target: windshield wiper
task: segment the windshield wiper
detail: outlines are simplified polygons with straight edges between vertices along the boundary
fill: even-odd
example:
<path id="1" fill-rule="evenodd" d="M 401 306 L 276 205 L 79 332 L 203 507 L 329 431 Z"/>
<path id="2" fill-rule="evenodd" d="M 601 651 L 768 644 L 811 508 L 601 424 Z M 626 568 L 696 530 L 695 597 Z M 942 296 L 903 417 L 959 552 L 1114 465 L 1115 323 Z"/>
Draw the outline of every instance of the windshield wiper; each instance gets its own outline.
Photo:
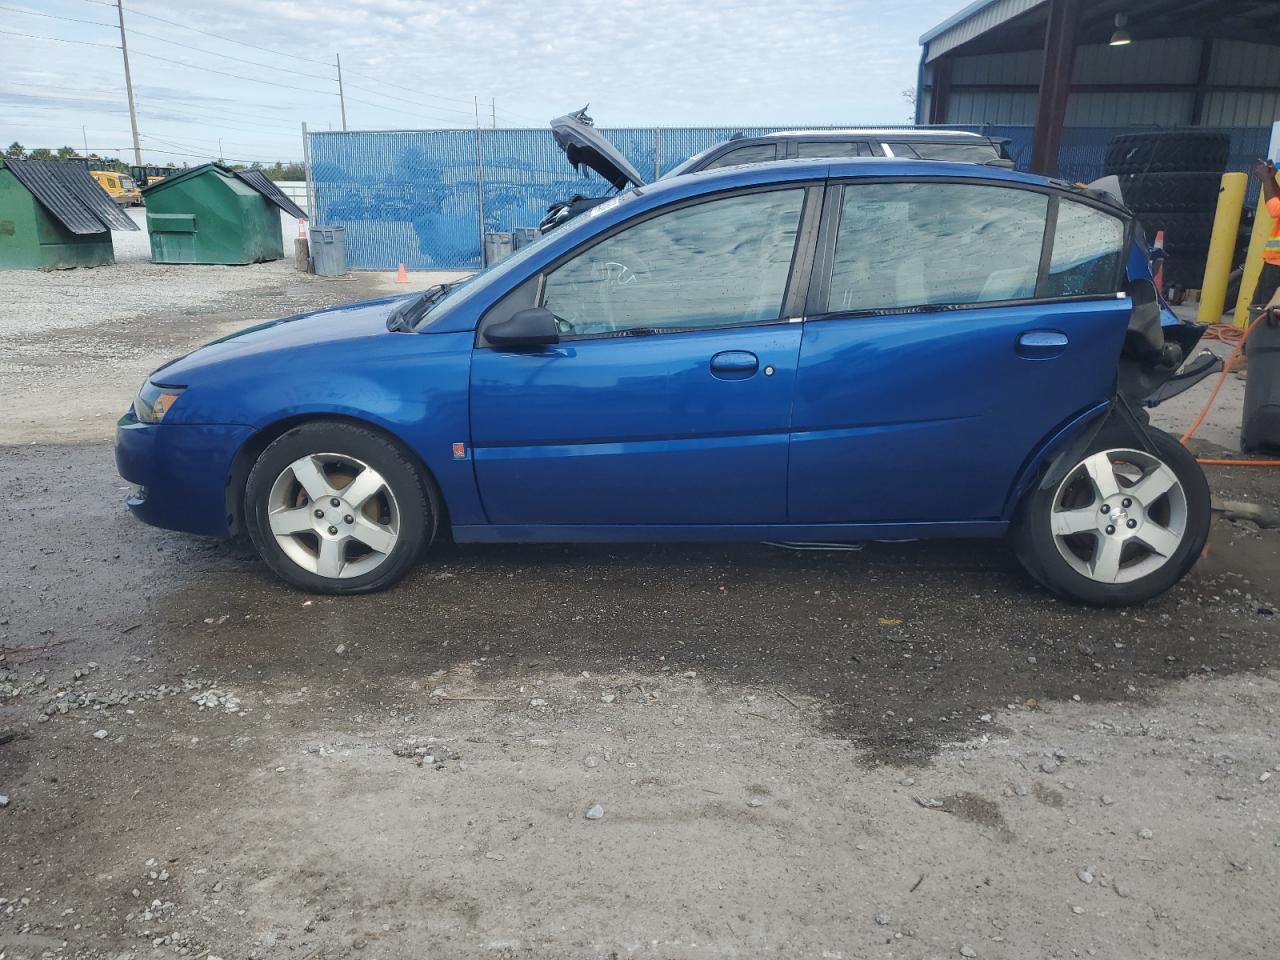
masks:
<path id="1" fill-rule="evenodd" d="M 433 305 L 441 299 L 457 284 L 453 282 L 434 285 L 415 298 L 407 301 L 395 310 L 387 319 L 387 329 L 392 332 L 409 332 L 413 330 Z"/>

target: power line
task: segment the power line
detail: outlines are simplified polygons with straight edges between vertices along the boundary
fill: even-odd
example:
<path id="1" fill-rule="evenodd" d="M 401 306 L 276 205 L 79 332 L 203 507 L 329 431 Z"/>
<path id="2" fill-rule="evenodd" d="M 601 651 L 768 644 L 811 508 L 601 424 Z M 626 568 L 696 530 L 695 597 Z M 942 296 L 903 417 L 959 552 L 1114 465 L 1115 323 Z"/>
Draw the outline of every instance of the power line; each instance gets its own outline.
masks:
<path id="1" fill-rule="evenodd" d="M 12 11 L 30 16 L 76 23 L 97 25 L 111 29 L 115 29 L 115 24 L 100 21 L 69 17 L 58 15 L 43 13 L 23 8 L 0 4 L 0 9 Z M 114 3 L 109 5 L 114 7 Z"/>
<path id="2" fill-rule="evenodd" d="M 257 78 L 249 77 L 218 70 L 197 64 L 180 61 L 141 51 L 135 51 L 135 56 L 142 56 L 159 61 L 232 78 L 303 92 L 325 97 L 335 95 L 327 91 L 319 91 Z"/>
<path id="3" fill-rule="evenodd" d="M 268 69 L 284 71 L 296 76 L 319 80 L 323 82 L 334 82 L 334 77 L 296 72 L 292 69 L 245 59 L 195 46 L 130 27 L 129 31 L 130 35 L 143 37 L 211 56 Z M 31 16 L 82 24 L 96 25 L 113 30 L 117 29 L 117 25 L 98 21 L 42 13 L 1 3 L 0 10 L 7 10 Z M 135 15 L 136 11 L 131 11 L 131 15 Z"/>
<path id="4" fill-rule="evenodd" d="M 406 103 L 435 112 L 451 113 L 470 116 L 469 112 L 452 108 L 442 107 L 432 107 L 422 104 L 421 99 L 413 100 L 388 94 L 383 91 L 362 87 L 348 82 L 346 86 L 351 89 L 358 90 L 388 99 Z"/>
<path id="5" fill-rule="evenodd" d="M 271 53 L 275 55 L 284 56 L 328 67 L 326 62 L 276 49 L 271 48 L 224 36 L 207 31 L 179 22 L 131 8 L 130 12 L 131 16 L 138 16 L 164 23 L 207 36 L 219 40 Z M 86 0 L 86 2 L 94 3 L 105 6 L 115 6 L 105 0 Z"/>
<path id="6" fill-rule="evenodd" d="M 64 43 L 68 43 L 98 47 L 110 49 L 120 49 L 118 45 L 77 40 L 41 35 L 37 35 L 5 30 L 0 30 L 0 34 L 25 38 L 46 40 Z"/>

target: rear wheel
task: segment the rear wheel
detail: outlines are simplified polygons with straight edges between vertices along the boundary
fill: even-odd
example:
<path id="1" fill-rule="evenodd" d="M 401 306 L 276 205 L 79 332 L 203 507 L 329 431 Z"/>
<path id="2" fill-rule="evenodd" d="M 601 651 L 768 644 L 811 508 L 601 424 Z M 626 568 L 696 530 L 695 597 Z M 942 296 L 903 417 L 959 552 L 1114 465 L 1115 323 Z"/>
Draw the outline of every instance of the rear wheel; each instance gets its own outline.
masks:
<path id="1" fill-rule="evenodd" d="M 1189 571 L 1203 550 L 1211 519 L 1208 483 L 1193 456 L 1173 437 L 1157 431 L 1149 432 L 1154 453 L 1101 439 L 1054 487 L 1034 490 L 1023 504 L 1013 532 L 1014 547 L 1028 572 L 1054 593 L 1090 604 L 1108 606 L 1141 603 L 1166 591 Z"/>
<path id="2" fill-rule="evenodd" d="M 381 590 L 400 579 L 413 565 L 433 538 L 437 514 L 430 489 L 415 467 L 392 441 L 372 431 L 347 423 L 319 422 L 295 427 L 267 446 L 252 469 L 246 485 L 245 510 L 250 537 L 263 560 L 284 580 L 301 589 L 319 593 L 348 594 Z"/>

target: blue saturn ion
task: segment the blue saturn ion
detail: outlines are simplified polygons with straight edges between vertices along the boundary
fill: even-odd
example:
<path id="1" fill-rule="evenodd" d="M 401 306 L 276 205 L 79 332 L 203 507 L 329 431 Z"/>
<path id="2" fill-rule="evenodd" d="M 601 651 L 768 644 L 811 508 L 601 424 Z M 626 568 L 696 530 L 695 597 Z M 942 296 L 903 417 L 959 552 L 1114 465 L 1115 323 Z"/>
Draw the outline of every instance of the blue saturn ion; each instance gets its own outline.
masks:
<path id="1" fill-rule="evenodd" d="M 619 194 L 463 283 L 271 321 L 209 344 L 152 372 L 118 426 L 116 453 L 131 512 L 148 523 L 198 534 L 247 537 L 273 572 L 303 590 L 344 595 L 383 589 L 403 577 L 438 537 L 461 542 L 838 541 L 1007 536 L 1030 576 L 1059 595 L 1098 605 L 1140 602 L 1171 588 L 1200 556 L 1210 525 L 1210 497 L 1203 471 L 1174 438 L 1149 426 L 1145 409 L 1169 389 L 1203 328 L 1178 320 L 1156 295 L 1142 232 L 1120 200 L 1103 192 L 999 168 L 893 159 L 782 160 L 678 176 Z"/>

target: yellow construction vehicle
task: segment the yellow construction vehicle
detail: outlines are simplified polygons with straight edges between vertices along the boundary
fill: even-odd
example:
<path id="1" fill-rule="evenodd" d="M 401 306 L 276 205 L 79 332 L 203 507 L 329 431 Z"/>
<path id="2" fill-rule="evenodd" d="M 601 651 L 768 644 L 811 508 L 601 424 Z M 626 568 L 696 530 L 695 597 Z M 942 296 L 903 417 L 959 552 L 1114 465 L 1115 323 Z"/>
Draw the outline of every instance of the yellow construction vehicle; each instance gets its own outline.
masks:
<path id="1" fill-rule="evenodd" d="M 109 170 L 89 170 L 90 174 L 113 200 L 120 206 L 133 206 L 143 204 L 141 192 L 134 180 L 129 176 Z"/>

